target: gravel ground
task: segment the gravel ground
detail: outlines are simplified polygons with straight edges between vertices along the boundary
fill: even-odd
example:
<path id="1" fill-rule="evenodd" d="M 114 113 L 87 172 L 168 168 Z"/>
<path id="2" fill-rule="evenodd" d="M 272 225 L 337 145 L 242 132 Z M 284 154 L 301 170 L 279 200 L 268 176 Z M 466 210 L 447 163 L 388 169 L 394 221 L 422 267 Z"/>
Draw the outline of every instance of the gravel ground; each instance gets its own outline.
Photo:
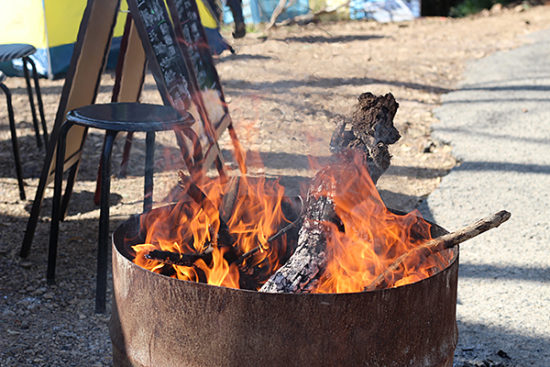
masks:
<path id="1" fill-rule="evenodd" d="M 360 93 L 368 91 L 378 94 L 392 92 L 400 104 L 395 122 L 404 137 L 390 150 L 394 156 L 391 168 L 378 182 L 383 198 L 390 207 L 408 211 L 437 187 L 441 179 L 455 164 L 448 145 L 439 143 L 430 137 L 430 125 L 437 122 L 431 111 L 438 106 L 440 95 L 453 90 L 467 60 L 479 58 L 527 42 L 521 35 L 548 27 L 550 7 L 544 6 L 525 10 L 506 10 L 467 19 L 427 18 L 405 23 L 383 25 L 372 22 L 347 22 L 278 28 L 266 38 L 260 33 L 250 33 L 244 39 L 235 41 L 236 55 L 225 54 L 216 61 L 239 139 L 246 148 L 260 151 L 267 175 L 280 177 L 282 182 L 293 188 L 313 174 L 308 165 L 308 156 L 322 157 L 328 155 L 328 144 L 335 117 L 348 111 Z M 23 78 L 10 78 L 5 82 L 13 92 L 19 140 L 28 200 L 20 202 L 14 172 L 6 112 L 0 103 L 0 333 L 0 366 L 107 366 L 111 364 L 111 349 L 107 326 L 111 304 L 104 315 L 94 315 L 95 270 L 97 227 L 99 211 L 92 201 L 99 156 L 103 135 L 93 130 L 88 135 L 68 215 L 60 230 L 56 286 L 46 286 L 45 275 L 52 189 L 47 189 L 31 253 L 28 259 L 20 259 L 18 254 L 41 169 L 44 153 L 36 148 Z M 134 141 L 127 179 L 116 177 L 123 144 L 118 140 L 113 154 L 114 172 L 111 188 L 111 230 L 131 215 L 141 211 L 143 182 L 144 136 L 138 134 Z M 155 205 L 162 205 L 177 181 L 176 168 L 182 167 L 172 134 L 158 134 L 155 172 Z M 47 120 L 51 130 L 64 80 L 41 80 Z M 113 79 L 111 72 L 102 78 L 98 102 L 109 102 Z M 160 102 L 152 77 L 147 76 L 142 101 Z M 222 149 L 230 149 L 228 137 L 221 138 Z"/>
<path id="2" fill-rule="evenodd" d="M 453 152 L 460 162 L 442 181 L 441 185 L 422 205 L 422 212 L 447 229 L 454 229 L 498 210 L 505 209 L 512 213 L 511 219 L 500 227 L 461 246 L 457 314 L 459 329 L 459 341 L 455 363 L 459 366 L 482 365 L 483 360 L 491 360 L 507 366 L 550 366 L 550 231 L 549 206 L 550 200 L 550 75 L 550 30 L 533 35 L 534 43 L 511 51 L 501 52 L 471 63 L 464 74 L 464 81 L 458 90 L 444 95 L 442 107 L 435 111 L 441 123 L 434 125 L 434 137 L 452 143 Z M 504 352 L 508 359 L 495 355 Z"/>

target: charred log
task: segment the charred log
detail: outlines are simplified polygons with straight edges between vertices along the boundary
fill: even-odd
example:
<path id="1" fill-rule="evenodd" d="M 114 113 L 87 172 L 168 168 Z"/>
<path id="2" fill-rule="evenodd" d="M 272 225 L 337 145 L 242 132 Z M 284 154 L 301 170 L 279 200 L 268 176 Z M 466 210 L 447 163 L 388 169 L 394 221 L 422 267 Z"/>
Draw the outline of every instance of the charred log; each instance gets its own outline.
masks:
<path id="1" fill-rule="evenodd" d="M 145 256 L 147 259 L 154 260 L 161 262 L 168 265 L 190 266 L 194 265 L 192 264 L 199 259 L 203 259 L 207 262 L 211 262 L 211 256 L 212 248 L 202 253 L 190 253 L 190 254 L 167 251 L 159 250 L 152 250 Z"/>
<path id="2" fill-rule="evenodd" d="M 358 103 L 354 111 L 350 120 L 346 119 L 339 122 L 336 129 L 333 133 L 330 145 L 331 152 L 335 153 L 344 151 L 348 149 L 359 149 L 365 153 L 367 157 L 367 164 L 368 170 L 374 183 L 376 183 L 381 175 L 387 170 L 390 164 L 391 156 L 387 146 L 399 141 L 400 135 L 393 123 L 393 119 L 397 111 L 398 104 L 391 93 L 381 96 L 376 96 L 369 92 L 361 94 L 358 98 Z M 351 129 L 347 130 L 346 127 L 351 123 Z"/>

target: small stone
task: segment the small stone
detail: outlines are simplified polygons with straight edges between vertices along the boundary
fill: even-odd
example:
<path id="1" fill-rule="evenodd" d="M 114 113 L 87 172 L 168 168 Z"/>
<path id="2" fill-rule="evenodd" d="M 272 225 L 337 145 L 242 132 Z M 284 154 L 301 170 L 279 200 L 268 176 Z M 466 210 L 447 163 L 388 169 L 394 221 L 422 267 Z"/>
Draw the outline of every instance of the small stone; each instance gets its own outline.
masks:
<path id="1" fill-rule="evenodd" d="M 13 311 L 8 309 L 4 309 L 6 310 L 2 311 L 2 316 L 7 317 L 12 317 L 16 315 L 17 314 Z"/>
<path id="2" fill-rule="evenodd" d="M 502 4 L 498 3 L 496 3 L 491 7 L 490 12 L 494 14 L 502 12 L 503 8 Z"/>
<path id="3" fill-rule="evenodd" d="M 54 296 L 53 292 L 46 292 L 43 296 L 44 299 L 53 299 L 54 297 Z"/>
<path id="4" fill-rule="evenodd" d="M 520 13 L 518 12 L 523 12 L 525 11 L 525 7 L 523 5 L 519 4 L 520 5 L 517 5 L 513 8 L 514 12 L 515 12 Z"/>
<path id="5" fill-rule="evenodd" d="M 48 290 L 44 287 L 40 287 L 40 288 L 34 290 L 31 294 L 33 296 L 38 296 L 43 294 Z"/>
<path id="6" fill-rule="evenodd" d="M 2 244 L 1 246 L 0 244 L 0 256 L 2 256 L 6 255 L 9 251 L 9 247 L 6 245 Z"/>
<path id="7" fill-rule="evenodd" d="M 432 153 L 434 150 L 436 146 L 434 142 L 430 141 L 425 144 L 423 149 L 423 153 Z"/>
<path id="8" fill-rule="evenodd" d="M 511 359 L 511 357 L 504 351 L 503 350 L 499 350 L 497 353 L 498 356 L 504 359 Z"/>
<path id="9" fill-rule="evenodd" d="M 78 316 L 80 320 L 82 320 L 86 318 L 86 315 L 82 314 L 84 313 L 79 313 L 79 315 Z"/>
<path id="10" fill-rule="evenodd" d="M 522 108 L 522 110 L 520 110 L 524 113 L 527 113 L 528 111 L 528 109 L 526 108 Z"/>
<path id="11" fill-rule="evenodd" d="M 32 266 L 33 265 L 31 261 L 25 260 L 21 260 L 19 264 L 22 268 L 26 269 L 30 269 Z"/>

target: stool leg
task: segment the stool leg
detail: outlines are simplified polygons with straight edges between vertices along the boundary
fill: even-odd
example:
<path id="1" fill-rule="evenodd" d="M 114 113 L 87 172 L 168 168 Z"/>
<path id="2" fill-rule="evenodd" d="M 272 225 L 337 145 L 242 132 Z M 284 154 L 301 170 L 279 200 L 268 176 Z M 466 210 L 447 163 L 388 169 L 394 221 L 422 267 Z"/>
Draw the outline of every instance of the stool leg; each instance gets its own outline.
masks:
<path id="1" fill-rule="evenodd" d="M 38 75 L 37 71 L 36 66 L 32 58 L 28 57 L 27 61 L 31 64 L 33 77 L 37 99 L 39 112 L 41 120 L 41 124 L 43 129 L 43 134 L 45 147 L 47 148 L 49 140 L 46 122 L 45 121 L 45 116 L 42 98 L 38 79 Z"/>
<path id="2" fill-rule="evenodd" d="M 109 237 L 109 208 L 111 152 L 116 134 L 116 131 L 107 131 L 101 158 L 102 160 L 100 205 L 99 235 L 98 244 L 97 274 L 96 293 L 96 305 L 95 309 L 96 313 L 105 313 L 107 273 L 107 261 Z"/>
<path id="3" fill-rule="evenodd" d="M 55 284 L 55 272 L 59 229 L 59 225 L 61 214 L 61 197 L 64 159 L 66 143 L 66 135 L 72 123 L 67 122 L 66 121 L 61 130 L 57 145 L 56 160 L 54 182 L 54 192 L 52 206 L 52 214 L 50 230 L 49 245 L 47 272 L 47 284 Z"/>
<path id="4" fill-rule="evenodd" d="M 26 197 L 24 189 L 24 185 L 20 160 L 19 150 L 16 132 L 14 115 L 12 102 L 11 93 L 7 86 L 0 82 L 0 87 L 4 92 L 6 96 L 7 105 L 11 137 L 14 158 L 17 178 L 18 182 L 20 197 L 21 201 L 26 199 Z"/>
<path id="5" fill-rule="evenodd" d="M 30 79 L 29 72 L 27 66 L 27 57 L 23 57 L 23 66 L 24 76 L 26 81 L 26 85 L 29 102 L 31 109 L 33 124 L 37 141 L 37 146 L 40 147 L 43 145 L 40 139 L 40 135 L 36 113 L 33 94 Z"/>
<path id="6" fill-rule="evenodd" d="M 146 159 L 145 166 L 144 189 L 144 213 L 152 209 L 153 197 L 153 188 L 154 156 L 155 132 L 147 132 L 146 137 Z"/>
<path id="7" fill-rule="evenodd" d="M 129 156 L 132 144 L 133 138 L 133 132 L 128 132 L 126 136 L 121 163 L 120 166 L 120 177 L 125 178 L 127 175 L 127 169 L 129 160 Z"/>

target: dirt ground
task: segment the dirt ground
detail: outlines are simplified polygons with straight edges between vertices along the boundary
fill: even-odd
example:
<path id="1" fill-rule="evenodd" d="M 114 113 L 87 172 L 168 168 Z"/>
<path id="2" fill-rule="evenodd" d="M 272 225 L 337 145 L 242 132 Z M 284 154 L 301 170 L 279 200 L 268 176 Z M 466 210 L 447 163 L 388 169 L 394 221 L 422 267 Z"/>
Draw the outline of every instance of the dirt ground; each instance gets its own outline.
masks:
<path id="1" fill-rule="evenodd" d="M 432 113 L 442 95 L 456 87 L 466 61 L 527 42 L 521 36 L 548 26 L 550 5 L 526 9 L 508 9 L 465 19 L 427 18 L 404 23 L 386 24 L 362 21 L 314 24 L 274 29 L 267 38 L 262 32 L 250 33 L 242 40 L 232 41 L 230 33 L 224 34 L 237 51 L 235 55 L 225 53 L 217 59 L 217 66 L 237 133 L 245 149 L 259 152 L 265 166 L 262 170 L 268 177 L 279 177 L 290 193 L 296 193 L 300 183 L 311 177 L 310 158 L 320 160 L 329 155 L 328 144 L 336 118 L 349 112 L 359 94 L 368 91 L 378 94 L 392 93 L 400 105 L 395 122 L 403 137 L 391 149 L 393 156 L 392 166 L 377 184 L 388 207 L 410 211 L 437 186 L 441 179 L 456 163 L 449 146 L 430 138 L 430 126 L 437 122 Z M 45 154 L 36 146 L 23 78 L 10 78 L 4 83 L 12 90 L 27 194 L 27 200 L 19 201 L 6 109 L 0 108 L 0 331 L 0 366 L 102 366 L 112 364 L 108 324 L 110 305 L 105 315 L 94 314 L 96 250 L 99 210 L 92 202 L 98 162 L 103 136 L 99 131 L 91 131 L 88 136 L 68 215 L 60 230 L 56 286 L 47 286 L 45 280 L 52 188 L 47 189 L 30 257 L 22 260 L 18 255 Z M 143 191 L 144 136 L 138 134 L 133 147 L 128 177 L 117 177 L 123 139 L 118 139 L 113 156 L 113 178 L 111 188 L 111 230 L 130 215 L 141 212 Z M 160 205 L 177 182 L 176 170 L 183 167 L 172 134 L 160 134 L 157 140 L 155 175 L 155 205 Z M 49 128 L 53 125 L 63 81 L 40 80 Z M 108 72 L 103 79 L 97 102 L 109 102 L 114 76 Z M 161 102 L 153 80 L 148 74 L 142 102 Z M 226 133 L 220 142 L 228 156 L 232 146 Z"/>

